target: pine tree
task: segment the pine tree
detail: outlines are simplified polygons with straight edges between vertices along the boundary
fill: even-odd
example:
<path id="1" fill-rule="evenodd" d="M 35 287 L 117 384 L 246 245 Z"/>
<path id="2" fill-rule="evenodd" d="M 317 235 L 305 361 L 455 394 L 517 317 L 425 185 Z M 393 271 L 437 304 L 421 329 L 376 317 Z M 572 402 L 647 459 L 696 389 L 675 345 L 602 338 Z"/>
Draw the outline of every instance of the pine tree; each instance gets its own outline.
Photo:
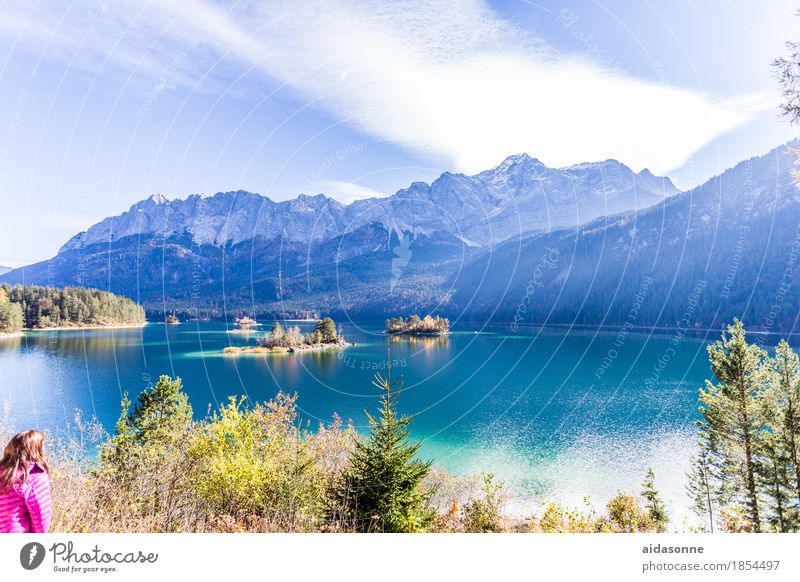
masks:
<path id="1" fill-rule="evenodd" d="M 104 444 L 100 454 L 101 460 L 99 474 L 115 487 L 106 494 L 120 493 L 123 499 L 130 496 L 136 499 L 136 512 L 141 518 L 162 516 L 164 520 L 160 527 L 165 531 L 172 531 L 181 509 L 180 481 L 187 479 L 185 449 L 192 426 L 192 410 L 180 379 L 161 376 L 158 382 L 140 394 L 132 411 L 128 412 L 130 404 L 128 398 L 124 397 L 122 411 L 112 438 Z"/>
<path id="2" fill-rule="evenodd" d="M 312 333 L 319 333 L 320 341 L 322 343 L 333 343 L 337 341 L 337 335 L 335 323 L 329 316 L 316 323 L 315 327 Z"/>
<path id="3" fill-rule="evenodd" d="M 436 514 L 427 504 L 432 492 L 423 490 L 422 483 L 430 470 L 431 463 L 414 459 L 421 445 L 408 440 L 412 418 L 408 416 L 399 416 L 397 410 L 397 393 L 390 381 L 377 374 L 373 383 L 382 391 L 378 418 L 368 414 L 370 430 L 367 439 L 359 439 L 356 443 L 349 469 L 334 495 L 338 506 L 333 508 L 333 513 L 340 512 L 346 522 L 354 522 L 358 531 L 398 532 L 424 532 Z"/>
<path id="4" fill-rule="evenodd" d="M 121 414 L 116 424 L 114 434 L 101 452 L 101 459 L 104 465 L 119 473 L 118 478 L 125 478 L 125 474 L 144 462 L 146 457 L 156 456 L 167 452 L 164 448 L 174 444 L 190 426 L 192 419 L 192 409 L 187 396 L 183 390 L 180 377 L 173 379 L 168 376 L 161 376 L 156 384 L 148 388 L 140 394 L 131 412 L 127 394 L 123 397 Z"/>
<path id="5" fill-rule="evenodd" d="M 717 385 L 707 380 L 705 387 L 700 389 L 700 410 L 703 417 L 700 427 L 708 436 L 708 452 L 712 462 L 722 468 L 724 488 L 720 494 L 724 500 L 731 500 L 744 506 L 748 530 L 756 532 L 761 531 L 760 503 L 757 478 L 758 465 L 756 456 L 758 452 L 761 422 L 758 398 L 764 389 L 767 378 L 766 353 L 760 347 L 746 343 L 744 325 L 738 320 L 734 320 L 734 324 L 728 327 L 728 335 L 723 333 L 722 341 L 718 341 L 708 347 L 711 369 L 719 381 Z"/>
<path id="6" fill-rule="evenodd" d="M 765 503 L 770 511 L 767 520 L 774 530 L 781 532 L 796 530 L 798 526 L 798 512 L 797 467 L 795 463 L 797 458 L 798 420 L 798 392 L 800 388 L 800 363 L 797 356 L 785 341 L 781 341 L 776 348 L 775 355 L 770 361 L 770 375 L 768 389 L 764 391 L 760 400 L 763 422 L 761 433 L 758 466 L 759 475 L 764 492 Z"/>
<path id="7" fill-rule="evenodd" d="M 793 509 L 790 505 L 791 491 L 787 470 L 788 463 L 782 449 L 779 436 L 767 432 L 760 438 L 760 450 L 757 464 L 759 480 L 765 494 L 764 504 L 769 511 L 766 520 L 776 532 L 790 532 L 794 521 Z"/>
<path id="8" fill-rule="evenodd" d="M 781 340 L 776 349 L 771 368 L 772 375 L 770 384 L 769 401 L 773 404 L 769 410 L 773 412 L 769 414 L 770 432 L 780 435 L 781 446 L 787 458 L 789 477 L 794 490 L 794 505 L 800 508 L 800 359 L 785 340 Z"/>
<path id="9" fill-rule="evenodd" d="M 643 484 L 641 494 L 646 501 L 645 506 L 655 529 L 660 532 L 665 531 L 669 520 L 663 501 L 655 487 L 654 481 L 655 477 L 652 468 L 648 468 Z"/>
<path id="10" fill-rule="evenodd" d="M 161 376 L 156 384 L 140 394 L 127 423 L 128 429 L 133 431 L 137 441 L 143 443 L 149 440 L 171 432 L 175 428 L 185 426 L 192 419 L 192 409 L 188 401 L 188 396 L 183 390 L 181 379 L 167 376 Z"/>
<path id="11" fill-rule="evenodd" d="M 698 454 L 693 460 L 686 489 L 688 495 L 693 502 L 692 508 L 696 514 L 704 520 L 708 525 L 707 531 L 714 532 L 715 512 L 714 498 L 715 494 L 713 482 L 714 478 L 710 461 L 708 447 L 701 446 Z"/>

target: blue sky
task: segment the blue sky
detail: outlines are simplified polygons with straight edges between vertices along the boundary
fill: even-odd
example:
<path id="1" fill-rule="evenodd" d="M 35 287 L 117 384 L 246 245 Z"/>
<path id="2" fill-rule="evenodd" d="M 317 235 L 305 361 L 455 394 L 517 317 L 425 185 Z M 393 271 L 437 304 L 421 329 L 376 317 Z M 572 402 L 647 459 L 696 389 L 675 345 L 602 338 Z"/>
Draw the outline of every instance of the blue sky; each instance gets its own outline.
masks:
<path id="1" fill-rule="evenodd" d="M 670 175 L 680 188 L 692 187 L 746 157 L 759 154 L 796 136 L 796 130 L 777 117 L 778 92 L 769 64 L 800 31 L 794 3 L 733 1 L 480 2 L 309 0 L 253 2 L 95 0 L 91 2 L 4 2 L 0 31 L 0 189 L 3 210 L 0 231 L 0 265 L 17 266 L 50 257 L 73 234 L 155 192 L 174 197 L 242 188 L 279 200 L 321 191 L 342 200 L 390 194 L 414 180 L 432 180 L 443 171 L 479 172 L 522 150 L 554 167 L 615 157 L 635 169 Z"/>

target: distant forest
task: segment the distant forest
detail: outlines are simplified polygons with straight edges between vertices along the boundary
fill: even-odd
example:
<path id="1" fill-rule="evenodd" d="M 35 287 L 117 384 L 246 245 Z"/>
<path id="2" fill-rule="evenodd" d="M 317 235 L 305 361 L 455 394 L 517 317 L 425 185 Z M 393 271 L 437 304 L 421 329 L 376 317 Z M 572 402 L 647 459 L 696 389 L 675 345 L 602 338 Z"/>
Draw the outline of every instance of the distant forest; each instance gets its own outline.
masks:
<path id="1" fill-rule="evenodd" d="M 0 288 L 0 333 L 15 333 L 24 329 L 44 329 L 58 327 L 100 326 L 130 324 L 141 324 L 146 322 L 144 309 L 130 299 L 99 290 L 74 287 L 59 288 L 36 286 L 10 286 L 4 283 Z"/>

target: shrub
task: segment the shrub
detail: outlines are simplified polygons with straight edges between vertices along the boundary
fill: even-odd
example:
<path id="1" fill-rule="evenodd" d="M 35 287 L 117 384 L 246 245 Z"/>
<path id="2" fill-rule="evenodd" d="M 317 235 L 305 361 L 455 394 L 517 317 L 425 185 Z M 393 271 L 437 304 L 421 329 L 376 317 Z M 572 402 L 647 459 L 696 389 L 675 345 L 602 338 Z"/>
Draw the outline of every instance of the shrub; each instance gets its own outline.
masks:
<path id="1" fill-rule="evenodd" d="M 296 398 L 280 393 L 275 399 L 263 405 L 257 404 L 251 409 L 242 408 L 243 400 L 232 399 L 195 432 L 188 453 L 191 465 L 197 468 L 192 477 L 193 490 L 206 507 L 210 515 L 227 517 L 237 521 L 257 519 L 282 530 L 312 529 L 318 525 L 322 515 L 322 493 L 324 484 L 321 473 L 301 432 L 295 425 L 297 415 Z"/>
<path id="2" fill-rule="evenodd" d="M 607 505 L 608 514 L 612 531 L 627 533 L 643 531 L 649 531 L 653 529 L 653 525 L 648 515 L 639 505 L 635 497 L 624 493 L 618 493 Z"/>
<path id="3" fill-rule="evenodd" d="M 463 520 L 464 528 L 467 532 L 482 533 L 494 533 L 504 531 L 501 511 L 507 497 L 503 481 L 495 483 L 493 473 L 480 473 L 483 482 L 480 496 L 469 501 L 463 508 Z"/>

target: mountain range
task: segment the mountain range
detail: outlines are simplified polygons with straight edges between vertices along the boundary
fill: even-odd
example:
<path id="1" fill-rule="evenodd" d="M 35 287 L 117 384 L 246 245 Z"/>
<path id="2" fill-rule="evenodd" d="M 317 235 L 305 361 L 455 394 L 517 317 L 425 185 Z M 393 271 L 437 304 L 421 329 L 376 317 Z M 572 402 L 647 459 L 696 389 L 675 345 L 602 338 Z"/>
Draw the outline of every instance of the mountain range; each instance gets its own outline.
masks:
<path id="1" fill-rule="evenodd" d="M 647 169 L 637 173 L 615 160 L 552 169 L 525 154 L 508 157 L 499 166 L 472 176 L 446 172 L 430 184 L 417 182 L 389 197 L 358 200 L 346 206 L 322 194 L 279 202 L 244 190 L 169 200 L 157 194 L 132 206 L 126 213 L 105 219 L 69 240 L 54 258 L 0 275 L 2 281 L 95 287 L 132 297 L 152 309 L 220 312 L 222 308 L 291 315 L 310 311 L 368 317 L 419 311 L 477 320 L 495 319 L 523 324 L 543 322 L 713 326 L 739 314 L 777 331 L 791 326 L 798 306 L 786 270 L 799 239 L 800 197 L 790 171 L 794 159 L 783 145 L 761 157 L 747 160 L 691 191 L 679 192 L 668 178 L 653 176 Z"/>

